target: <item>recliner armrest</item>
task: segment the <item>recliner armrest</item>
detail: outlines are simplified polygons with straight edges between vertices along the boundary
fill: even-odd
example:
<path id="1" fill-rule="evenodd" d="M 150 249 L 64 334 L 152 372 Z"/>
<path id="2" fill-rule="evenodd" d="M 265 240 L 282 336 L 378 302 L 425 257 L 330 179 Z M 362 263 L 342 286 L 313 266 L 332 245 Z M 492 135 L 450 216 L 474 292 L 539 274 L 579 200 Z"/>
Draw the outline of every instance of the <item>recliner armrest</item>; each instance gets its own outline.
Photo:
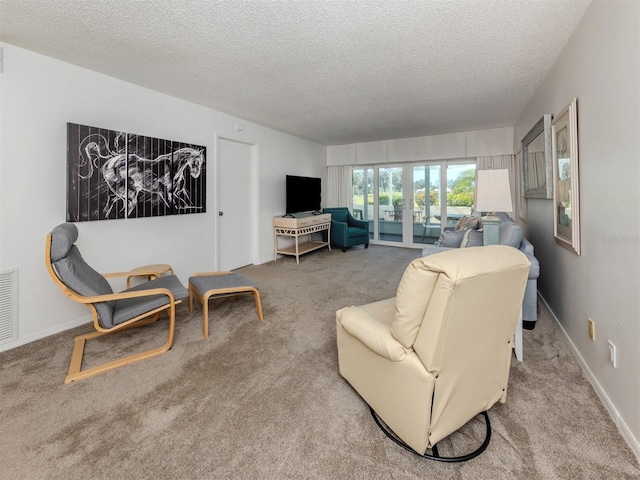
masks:
<path id="1" fill-rule="evenodd" d="M 345 330 L 371 350 L 377 354 L 391 361 L 398 362 L 404 360 L 408 352 L 406 348 L 397 341 L 392 335 L 390 326 L 378 320 L 365 310 L 354 306 L 341 309 L 337 313 L 338 317 Z"/>

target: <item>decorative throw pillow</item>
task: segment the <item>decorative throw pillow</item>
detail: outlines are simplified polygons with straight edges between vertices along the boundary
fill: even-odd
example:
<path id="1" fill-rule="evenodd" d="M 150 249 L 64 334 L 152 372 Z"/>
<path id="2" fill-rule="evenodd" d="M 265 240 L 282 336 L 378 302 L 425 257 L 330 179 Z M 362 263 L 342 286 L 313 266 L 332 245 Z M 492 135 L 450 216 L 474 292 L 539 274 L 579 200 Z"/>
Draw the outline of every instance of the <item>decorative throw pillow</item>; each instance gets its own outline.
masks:
<path id="1" fill-rule="evenodd" d="M 460 244 L 460 248 L 472 247 L 477 246 L 484 246 L 483 233 L 483 229 L 475 230 L 469 229 L 464 231 L 464 235 L 462 240 Z"/>
<path id="2" fill-rule="evenodd" d="M 522 227 L 518 224 L 514 222 L 505 222 L 500 224 L 499 229 L 499 244 L 504 245 L 509 245 L 515 248 L 519 248 L 522 241 L 523 236 Z"/>
<path id="3" fill-rule="evenodd" d="M 442 247 L 457 248 L 459 247 L 465 232 L 462 230 L 458 231 L 454 230 L 445 230 L 441 235 L 436 245 Z"/>
<path id="4" fill-rule="evenodd" d="M 455 228 L 456 231 L 463 231 L 469 229 L 474 229 L 474 230 L 478 227 L 479 223 L 479 218 L 474 216 L 463 216 L 459 221 Z"/>

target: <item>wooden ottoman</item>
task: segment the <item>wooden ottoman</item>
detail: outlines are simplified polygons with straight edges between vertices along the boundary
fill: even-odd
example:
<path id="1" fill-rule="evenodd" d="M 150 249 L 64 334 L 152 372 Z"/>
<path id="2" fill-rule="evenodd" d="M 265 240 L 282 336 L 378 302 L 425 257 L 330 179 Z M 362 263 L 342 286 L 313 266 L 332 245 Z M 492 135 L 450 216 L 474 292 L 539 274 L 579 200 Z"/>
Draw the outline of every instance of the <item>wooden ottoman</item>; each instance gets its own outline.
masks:
<path id="1" fill-rule="evenodd" d="M 193 312 L 193 299 L 194 295 L 201 303 L 203 308 L 203 336 L 208 339 L 208 302 L 211 297 L 217 298 L 222 297 L 238 295 L 244 293 L 250 293 L 255 297 L 256 309 L 259 320 L 263 320 L 263 315 L 260 296 L 258 287 L 253 281 L 242 275 L 234 272 L 222 271 L 224 272 L 213 272 L 195 273 L 189 279 L 189 311 Z"/>

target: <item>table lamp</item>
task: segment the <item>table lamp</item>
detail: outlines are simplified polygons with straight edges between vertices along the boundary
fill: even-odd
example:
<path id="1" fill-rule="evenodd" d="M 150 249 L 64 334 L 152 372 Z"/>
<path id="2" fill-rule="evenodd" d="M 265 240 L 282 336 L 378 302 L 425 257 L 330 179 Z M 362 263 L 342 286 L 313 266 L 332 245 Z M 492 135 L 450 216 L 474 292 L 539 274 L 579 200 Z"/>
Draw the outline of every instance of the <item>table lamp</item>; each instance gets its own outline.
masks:
<path id="1" fill-rule="evenodd" d="M 512 206 L 509 179 L 509 172 L 505 169 L 499 169 L 497 170 L 478 170 L 477 176 L 476 212 L 487 212 L 487 216 L 482 218 L 483 228 L 483 237 L 484 245 L 499 244 L 499 219 L 495 216 L 495 212 L 512 212 Z"/>

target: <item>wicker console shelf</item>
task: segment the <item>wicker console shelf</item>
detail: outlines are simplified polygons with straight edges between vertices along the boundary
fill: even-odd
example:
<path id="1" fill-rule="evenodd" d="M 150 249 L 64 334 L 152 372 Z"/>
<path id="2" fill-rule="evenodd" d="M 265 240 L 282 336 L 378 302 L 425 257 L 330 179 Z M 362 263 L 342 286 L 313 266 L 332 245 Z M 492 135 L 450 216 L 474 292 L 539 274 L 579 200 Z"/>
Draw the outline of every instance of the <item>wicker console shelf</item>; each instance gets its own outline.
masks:
<path id="1" fill-rule="evenodd" d="M 319 241 L 311 239 L 311 234 L 319 232 L 327 231 L 327 239 L 330 239 L 331 214 L 322 214 L 318 215 L 306 214 L 296 214 L 296 217 L 276 217 L 273 219 L 274 231 L 274 262 L 279 254 L 288 255 L 292 255 L 296 257 L 296 263 L 299 264 L 299 256 L 303 254 L 320 248 L 327 247 L 332 250 L 328 241 Z M 278 237 L 290 237 L 294 239 L 294 245 L 280 248 L 278 242 Z M 298 239 L 302 236 L 309 236 L 309 239 L 301 243 Z"/>

